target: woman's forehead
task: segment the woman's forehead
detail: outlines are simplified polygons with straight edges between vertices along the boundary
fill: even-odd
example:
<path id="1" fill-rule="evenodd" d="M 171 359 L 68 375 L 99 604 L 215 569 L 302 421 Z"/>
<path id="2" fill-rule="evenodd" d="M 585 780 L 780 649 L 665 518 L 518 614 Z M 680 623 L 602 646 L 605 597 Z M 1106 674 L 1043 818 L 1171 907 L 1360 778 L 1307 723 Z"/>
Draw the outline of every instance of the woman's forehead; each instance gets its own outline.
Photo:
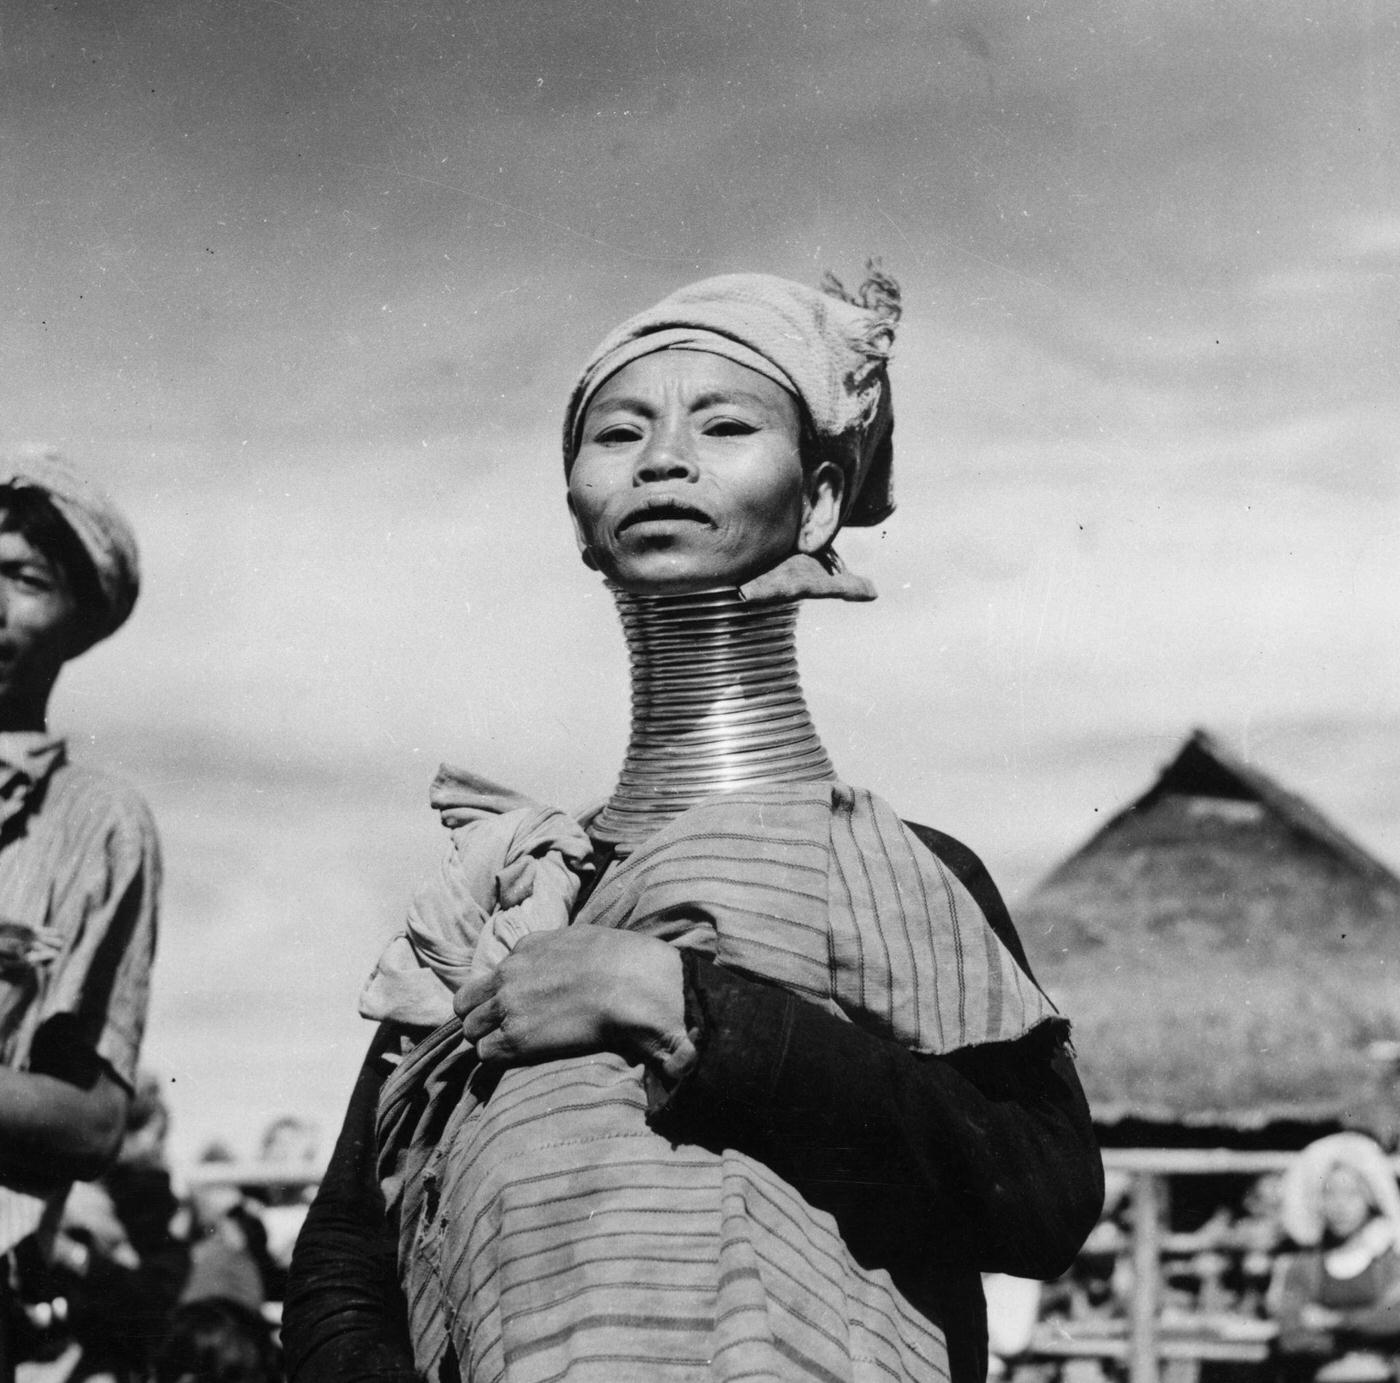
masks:
<path id="1" fill-rule="evenodd" d="M 708 351 L 672 348 L 647 354 L 627 363 L 599 387 L 588 404 L 589 413 L 604 406 L 623 407 L 630 403 L 651 405 L 674 393 L 691 406 L 705 399 L 744 401 L 785 412 L 796 412 L 797 402 L 789 390 L 757 371 L 728 358 Z"/>

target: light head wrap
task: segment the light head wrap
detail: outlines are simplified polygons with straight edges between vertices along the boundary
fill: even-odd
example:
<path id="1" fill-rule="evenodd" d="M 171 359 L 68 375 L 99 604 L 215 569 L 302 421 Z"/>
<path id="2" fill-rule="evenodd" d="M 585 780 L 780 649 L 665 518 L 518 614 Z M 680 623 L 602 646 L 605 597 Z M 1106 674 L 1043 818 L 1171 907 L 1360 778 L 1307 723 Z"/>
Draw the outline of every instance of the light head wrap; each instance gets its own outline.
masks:
<path id="1" fill-rule="evenodd" d="M 1325 1228 L 1321 1205 L 1322 1187 L 1332 1169 L 1341 1165 L 1353 1170 L 1365 1183 L 1378 1213 L 1400 1239 L 1400 1192 L 1395 1173 L 1380 1146 L 1368 1135 L 1348 1130 L 1323 1137 L 1306 1146 L 1284 1172 L 1280 1188 L 1280 1220 L 1293 1242 L 1309 1247 L 1322 1241 Z"/>
<path id="2" fill-rule="evenodd" d="M 565 471 L 571 469 L 588 404 L 605 381 L 632 361 L 665 349 L 686 349 L 720 355 L 770 378 L 796 396 L 803 406 L 818 454 L 803 461 L 833 460 L 845 474 L 842 525 L 874 526 L 892 514 L 892 408 L 887 367 L 900 310 L 900 293 L 897 283 L 871 262 L 862 288 L 850 294 L 829 274 L 820 290 L 766 274 L 733 274 L 709 278 L 680 289 L 610 332 L 589 357 L 570 398 L 564 426 Z"/>
<path id="3" fill-rule="evenodd" d="M 83 612 L 88 616 L 87 638 L 80 652 L 114 633 L 129 616 L 139 592 L 139 565 L 136 538 L 127 520 L 100 489 L 53 453 L 46 452 L 0 460 L 0 506 L 4 503 L 5 490 L 35 490 L 45 495 L 78 540 L 92 563 L 102 601 L 101 609 Z"/>

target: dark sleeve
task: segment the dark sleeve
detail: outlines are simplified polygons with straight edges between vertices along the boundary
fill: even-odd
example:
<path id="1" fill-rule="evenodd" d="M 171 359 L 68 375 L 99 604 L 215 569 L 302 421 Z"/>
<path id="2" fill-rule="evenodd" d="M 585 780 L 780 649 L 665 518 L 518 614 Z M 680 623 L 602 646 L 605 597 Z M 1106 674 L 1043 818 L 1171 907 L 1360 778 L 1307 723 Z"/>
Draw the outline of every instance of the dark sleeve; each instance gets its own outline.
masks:
<path id="1" fill-rule="evenodd" d="M 396 1038 L 387 1024 L 376 1034 L 354 1088 L 336 1147 L 297 1241 L 287 1283 L 282 1332 L 289 1379 L 296 1383 L 418 1383 L 407 1327 L 405 1305 L 397 1277 L 396 1246 L 386 1224 L 384 1204 L 374 1166 L 374 1123 L 379 1091 L 389 1068 L 383 1056 Z"/>
<path id="2" fill-rule="evenodd" d="M 698 1033 L 699 1058 L 651 1117 L 655 1128 L 676 1141 L 739 1149 L 765 1163 L 816 1206 L 832 1214 L 856 1259 L 891 1270 L 922 1270 L 930 1261 L 1033 1278 L 1055 1277 L 1067 1268 L 1101 1211 L 1102 1167 L 1088 1112 L 1061 1025 L 1046 1023 L 1016 1041 L 993 1043 L 940 1056 L 921 1056 L 827 1013 L 772 984 L 726 970 L 690 952 L 685 959 L 688 1025 Z"/>
<path id="3" fill-rule="evenodd" d="M 1376 1298 L 1371 1304 L 1342 1310 L 1338 1333 L 1344 1342 L 1374 1346 L 1400 1339 L 1400 1257 L 1393 1249 L 1386 1252 L 1377 1262 Z"/>
<path id="4" fill-rule="evenodd" d="M 1276 1292 L 1272 1293 L 1272 1310 L 1279 1328 L 1274 1348 L 1282 1355 L 1328 1355 L 1336 1352 L 1337 1348 L 1333 1332 L 1304 1326 L 1301 1321 L 1303 1306 L 1316 1299 L 1320 1273 L 1318 1255 L 1314 1252 L 1286 1256 Z"/>
<path id="5" fill-rule="evenodd" d="M 1324 1277 L 1321 1252 L 1313 1249 L 1287 1259 L 1273 1303 L 1273 1312 L 1280 1328 L 1275 1347 L 1283 1354 L 1329 1355 L 1350 1347 L 1374 1347 L 1400 1338 L 1400 1259 L 1392 1251 L 1381 1260 L 1382 1277 L 1373 1303 L 1338 1310 L 1339 1321 L 1335 1329 L 1318 1329 L 1301 1324 L 1303 1307 L 1322 1298 Z"/>

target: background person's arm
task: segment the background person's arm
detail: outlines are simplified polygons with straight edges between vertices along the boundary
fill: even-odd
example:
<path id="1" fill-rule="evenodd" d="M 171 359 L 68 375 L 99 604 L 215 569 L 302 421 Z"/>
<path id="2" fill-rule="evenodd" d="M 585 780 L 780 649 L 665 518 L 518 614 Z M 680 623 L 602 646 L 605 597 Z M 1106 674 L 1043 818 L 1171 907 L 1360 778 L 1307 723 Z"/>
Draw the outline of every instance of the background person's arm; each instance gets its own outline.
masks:
<path id="1" fill-rule="evenodd" d="M 100 1176 L 115 1156 L 123 1136 L 130 1093 L 78 1032 L 78 1024 L 62 1013 L 47 1021 L 36 1035 L 28 1071 L 0 1068 L 0 1179 L 34 1192 Z"/>

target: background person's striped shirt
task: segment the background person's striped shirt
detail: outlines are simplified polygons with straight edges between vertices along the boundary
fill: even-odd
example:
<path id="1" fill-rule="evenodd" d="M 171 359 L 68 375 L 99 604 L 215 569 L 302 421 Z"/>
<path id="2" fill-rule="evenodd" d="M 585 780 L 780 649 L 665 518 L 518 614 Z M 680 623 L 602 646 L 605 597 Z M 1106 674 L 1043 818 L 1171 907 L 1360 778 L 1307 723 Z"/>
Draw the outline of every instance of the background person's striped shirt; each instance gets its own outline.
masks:
<path id="1" fill-rule="evenodd" d="M 27 1069 L 39 1028 L 59 1014 L 73 1019 L 77 1033 L 127 1087 L 133 1088 L 145 1022 L 156 935 L 160 861 L 156 829 L 146 804 L 133 788 L 101 772 L 70 763 L 61 751 L 49 759 L 47 775 L 28 788 L 23 806 L 6 820 L 0 834 L 0 919 L 12 940 L 29 934 L 28 963 L 11 965 L 0 978 L 0 1062 L 13 1069 Z M 62 1195 L 30 1195 L 23 1186 L 0 1185 L 0 1252 L 34 1230 L 47 1207 L 61 1201 Z M 12 757 L 33 761 L 35 748 L 54 744 L 41 737 L 0 735 L 0 766 Z"/>

